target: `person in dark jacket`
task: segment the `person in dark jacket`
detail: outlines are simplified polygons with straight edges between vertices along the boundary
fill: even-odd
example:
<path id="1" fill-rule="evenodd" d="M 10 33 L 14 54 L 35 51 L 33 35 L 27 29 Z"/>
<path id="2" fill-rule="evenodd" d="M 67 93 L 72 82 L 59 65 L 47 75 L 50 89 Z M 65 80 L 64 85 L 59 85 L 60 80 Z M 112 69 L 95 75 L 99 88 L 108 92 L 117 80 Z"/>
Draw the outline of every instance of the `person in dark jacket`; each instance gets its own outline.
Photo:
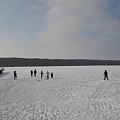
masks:
<path id="1" fill-rule="evenodd" d="M 15 70 L 14 73 L 14 79 L 17 79 L 17 74 Z"/>
<path id="2" fill-rule="evenodd" d="M 51 72 L 51 78 L 53 78 L 53 72 Z"/>
<path id="3" fill-rule="evenodd" d="M 42 70 L 41 71 L 41 80 L 43 76 L 43 74 L 44 74 Z"/>
<path id="4" fill-rule="evenodd" d="M 105 69 L 103 76 L 104 74 L 104 80 L 106 80 L 107 79 L 108 81 L 108 73 Z"/>
<path id="5" fill-rule="evenodd" d="M 37 72 L 36 68 L 34 71 L 34 76 L 36 76 Z"/>
<path id="6" fill-rule="evenodd" d="M 31 76 L 33 76 L 33 70 L 31 70 Z"/>

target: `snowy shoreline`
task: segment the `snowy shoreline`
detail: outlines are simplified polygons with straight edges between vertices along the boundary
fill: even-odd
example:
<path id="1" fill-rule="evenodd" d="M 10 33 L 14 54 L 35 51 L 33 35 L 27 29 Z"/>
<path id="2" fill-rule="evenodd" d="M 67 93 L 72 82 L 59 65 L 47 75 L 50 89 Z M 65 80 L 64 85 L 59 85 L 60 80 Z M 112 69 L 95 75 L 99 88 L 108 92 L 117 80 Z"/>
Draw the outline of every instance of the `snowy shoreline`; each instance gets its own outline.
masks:
<path id="1" fill-rule="evenodd" d="M 119 73 L 120 69 L 120 66 L 85 66 L 75 67 L 71 66 L 67 67 L 63 67 L 19 67 L 5 68 L 5 73 L 0 76 L 0 120 L 119 120 L 120 118 L 120 77 Z M 45 73 L 47 70 L 54 73 L 54 78 L 52 79 L 46 80 L 46 76 L 44 75 L 42 80 L 40 77 L 40 69 Z M 103 80 L 103 73 L 105 69 L 108 69 L 110 81 Z M 30 77 L 30 69 L 35 69 L 39 72 L 36 77 Z M 18 79 L 16 80 L 13 79 L 13 71 L 16 70 L 18 74 Z"/>

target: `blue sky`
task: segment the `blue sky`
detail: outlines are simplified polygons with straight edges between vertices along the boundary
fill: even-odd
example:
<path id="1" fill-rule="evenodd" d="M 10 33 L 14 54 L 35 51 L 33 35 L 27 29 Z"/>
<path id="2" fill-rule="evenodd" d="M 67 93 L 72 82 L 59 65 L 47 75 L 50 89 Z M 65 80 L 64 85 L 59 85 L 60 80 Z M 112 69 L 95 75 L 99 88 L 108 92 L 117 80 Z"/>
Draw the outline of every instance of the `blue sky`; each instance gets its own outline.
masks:
<path id="1" fill-rule="evenodd" d="M 120 1 L 118 0 L 60 0 L 0 0 L 0 57 L 27 57 L 50 58 L 77 58 L 100 59 L 120 59 L 120 53 L 119 55 L 120 47 Z"/>

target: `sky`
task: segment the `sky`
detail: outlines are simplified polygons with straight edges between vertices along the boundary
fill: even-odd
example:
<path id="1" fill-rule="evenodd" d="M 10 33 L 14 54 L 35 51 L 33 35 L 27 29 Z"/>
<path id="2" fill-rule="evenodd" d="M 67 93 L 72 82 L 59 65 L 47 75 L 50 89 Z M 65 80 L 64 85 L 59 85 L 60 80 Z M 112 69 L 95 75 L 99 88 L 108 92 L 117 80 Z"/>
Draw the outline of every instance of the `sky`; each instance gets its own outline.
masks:
<path id="1" fill-rule="evenodd" d="M 39 58 L 53 58 L 78 59 L 107 59 L 120 60 L 120 52 L 119 54 L 120 48 L 120 0 L 0 0 L 0 57 L 16 57 Z"/>

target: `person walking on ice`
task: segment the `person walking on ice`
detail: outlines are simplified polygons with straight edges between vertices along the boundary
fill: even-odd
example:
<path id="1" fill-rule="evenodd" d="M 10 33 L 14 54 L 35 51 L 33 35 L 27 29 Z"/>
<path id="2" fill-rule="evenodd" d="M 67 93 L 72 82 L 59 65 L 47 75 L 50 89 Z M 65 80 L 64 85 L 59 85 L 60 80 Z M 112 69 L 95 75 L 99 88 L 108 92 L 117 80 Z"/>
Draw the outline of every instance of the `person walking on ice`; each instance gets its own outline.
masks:
<path id="1" fill-rule="evenodd" d="M 36 76 L 37 72 L 36 68 L 34 71 L 34 76 Z"/>
<path id="2" fill-rule="evenodd" d="M 33 76 L 33 71 L 31 69 L 31 76 Z"/>
<path id="3" fill-rule="evenodd" d="M 41 71 L 41 80 L 43 76 L 43 74 L 44 74 L 42 70 Z"/>
<path id="4" fill-rule="evenodd" d="M 51 72 L 51 78 L 53 78 L 53 72 Z"/>
<path id="5" fill-rule="evenodd" d="M 47 79 L 49 79 L 49 74 L 50 74 L 47 70 L 46 75 L 47 73 Z"/>
<path id="6" fill-rule="evenodd" d="M 108 73 L 105 69 L 103 76 L 104 74 L 104 80 L 107 80 L 105 79 L 109 80 L 108 77 Z"/>
<path id="7" fill-rule="evenodd" d="M 14 73 L 14 79 L 17 79 L 17 74 L 15 70 Z"/>

